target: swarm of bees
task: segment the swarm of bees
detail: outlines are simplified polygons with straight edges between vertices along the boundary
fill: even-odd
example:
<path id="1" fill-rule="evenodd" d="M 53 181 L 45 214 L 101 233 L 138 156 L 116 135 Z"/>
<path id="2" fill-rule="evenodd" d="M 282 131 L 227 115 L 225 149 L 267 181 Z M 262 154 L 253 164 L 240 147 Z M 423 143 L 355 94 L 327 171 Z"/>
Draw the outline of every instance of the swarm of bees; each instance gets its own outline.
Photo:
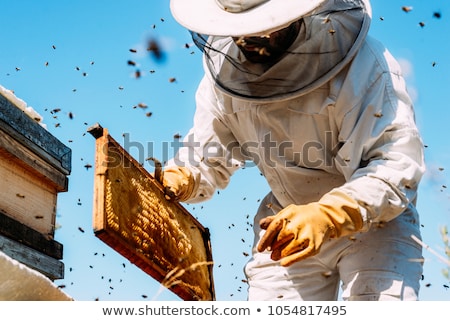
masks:
<path id="1" fill-rule="evenodd" d="M 139 55 L 141 49 L 133 48 L 126 48 L 131 59 L 124 59 L 123 64 L 129 67 L 132 72 L 132 77 L 141 81 L 145 76 L 147 72 L 140 64 Z M 156 63 L 160 63 L 164 62 L 168 54 L 164 49 L 160 42 L 157 38 L 149 38 L 145 44 L 145 50 L 149 59 Z M 76 122 L 79 117 L 78 113 L 67 111 L 64 106 L 46 109 L 55 121 L 54 128 L 64 128 L 62 119 L 67 115 L 67 118 Z M 247 238 L 252 232 L 252 224 L 249 220 L 249 214 L 242 231 L 247 234 L 237 240 L 244 247 L 237 252 L 237 256 L 246 258 L 251 255 L 250 243 Z M 92 61 L 84 66 L 83 64 L 73 67 L 72 64 L 71 70 L 75 69 L 78 75 L 90 78 L 94 76 L 94 71 L 88 68 L 94 65 L 94 61 Z M 144 102 L 140 102 L 132 106 L 133 109 L 139 110 L 143 110 L 146 117 L 153 117 L 156 112 L 148 110 L 152 109 L 151 104 Z M 246 284 L 247 281 L 241 277 L 241 274 L 237 274 L 235 278 L 239 283 L 236 287 L 236 292 L 241 292 L 242 288 L 242 284 Z M 402 6 L 401 11 L 408 15 L 415 14 L 413 6 Z M 229 232 L 237 231 L 237 227 L 243 227 L 237 223 L 230 223 L 227 227 Z M 181 80 L 177 77 L 173 76 L 164 80 L 171 84 L 175 85 Z M 16 66 L 15 70 L 20 75 L 27 71 L 25 67 Z M 442 19 L 442 14 L 438 11 L 432 12 L 432 18 L 437 19 Z M 53 65 L 51 60 L 43 62 L 46 70 L 50 70 L 54 64 Z M 120 85 L 114 89 L 122 92 L 127 92 L 128 87 Z M 418 21 L 417 23 L 420 28 L 427 28 L 427 21 Z M 94 167 L 89 163 L 84 162 L 83 168 L 87 171 Z M 182 135 L 178 132 L 172 135 L 174 139 L 181 139 Z M 323 273 L 323 278 L 328 278 L 332 275 L 332 271 Z M 376 112 L 372 115 L 378 118 L 383 117 L 382 112 Z M 216 263 L 216 268 L 220 269 L 224 267 L 225 263 Z M 110 284 L 107 289 L 109 294 L 114 290 L 114 286 Z M 157 68 L 148 70 L 148 74 L 153 74 L 157 73 Z M 78 227 L 78 232 L 85 235 L 85 228 Z M 19 193 L 16 196 L 26 201 L 26 196 Z M 148 299 L 148 294 L 139 294 L 141 299 Z M 112 278 L 102 276 L 102 279 L 108 280 L 108 283 L 112 283 Z M 337 31 L 330 27 L 329 32 L 333 36 Z M 184 46 L 187 50 L 191 48 L 191 44 L 185 43 Z M 433 61 L 430 66 L 434 67 L 439 66 L 437 62 Z M 57 46 L 53 44 L 50 49 L 58 51 Z M 227 262 L 227 267 L 235 265 L 235 262 Z M 77 206 L 83 206 L 79 198 L 78 198 Z M 87 266 L 91 269 L 95 268 L 94 263 Z M 444 171 L 444 167 L 439 167 L 437 171 Z M 117 268 L 125 268 L 125 262 Z M 60 288 L 64 288 L 69 285 L 59 285 Z M 36 216 L 35 219 L 42 219 L 42 216 Z M 431 283 L 427 282 L 425 286 L 430 287 Z M 385 20 L 385 17 L 380 17 L 381 22 Z M 446 189 L 447 185 L 442 185 L 442 189 Z M 444 288 L 448 289 L 448 285 L 444 284 Z M 74 268 L 70 267 L 69 271 L 72 272 Z M 151 28 L 156 29 L 156 23 Z M 230 293 L 231 298 L 236 293 Z M 380 222 L 379 228 L 384 227 Z M 71 91 L 78 92 L 75 88 Z M 280 294 L 279 299 L 284 298 Z M 241 270 L 240 264 L 237 269 Z M 248 198 L 244 197 L 241 199 L 245 200 Z M 97 257 L 97 252 L 93 255 Z M 42 61 L 40 65 L 42 68 Z"/>

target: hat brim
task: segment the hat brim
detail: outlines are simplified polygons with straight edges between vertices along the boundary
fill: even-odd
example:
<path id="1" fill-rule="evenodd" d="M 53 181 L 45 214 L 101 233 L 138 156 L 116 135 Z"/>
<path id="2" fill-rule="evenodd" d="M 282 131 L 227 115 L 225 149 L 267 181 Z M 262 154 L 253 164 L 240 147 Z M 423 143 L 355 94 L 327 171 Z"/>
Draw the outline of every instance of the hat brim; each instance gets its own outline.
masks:
<path id="1" fill-rule="evenodd" d="M 226 11 L 219 7 L 215 0 L 170 0 L 170 8 L 173 16 L 176 21 L 189 30 L 197 33 L 216 36 L 247 36 L 268 33 L 282 28 L 310 13 L 327 0 L 305 0 L 299 1 L 289 0 L 271 0 L 249 10 L 239 13 L 231 13 Z"/>

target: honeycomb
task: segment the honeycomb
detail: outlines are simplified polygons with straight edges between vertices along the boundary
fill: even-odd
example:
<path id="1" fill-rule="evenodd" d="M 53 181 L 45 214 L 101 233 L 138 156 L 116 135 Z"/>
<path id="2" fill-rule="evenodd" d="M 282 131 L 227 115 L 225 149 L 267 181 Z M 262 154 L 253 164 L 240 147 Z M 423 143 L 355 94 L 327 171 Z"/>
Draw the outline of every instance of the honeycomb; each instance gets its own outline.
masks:
<path id="1" fill-rule="evenodd" d="M 173 291 L 185 300 L 213 300 L 212 263 L 208 231 L 180 204 L 166 199 L 161 187 L 155 179 L 114 141 L 110 137 L 107 147 L 99 150 L 108 151 L 103 155 L 98 155 L 96 162 L 100 162 L 102 170 L 96 172 L 101 184 L 103 199 L 103 213 L 96 213 L 102 216 L 103 227 L 95 227 L 96 234 L 113 248 L 128 258 L 143 270 L 154 277 L 164 286 Z"/>

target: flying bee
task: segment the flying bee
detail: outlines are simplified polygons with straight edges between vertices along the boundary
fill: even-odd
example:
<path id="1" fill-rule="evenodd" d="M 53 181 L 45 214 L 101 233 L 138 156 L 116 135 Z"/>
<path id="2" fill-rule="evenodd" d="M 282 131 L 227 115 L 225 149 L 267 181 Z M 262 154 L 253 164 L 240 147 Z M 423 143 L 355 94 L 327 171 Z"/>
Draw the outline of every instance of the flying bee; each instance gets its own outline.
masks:
<path id="1" fill-rule="evenodd" d="M 326 271 L 321 274 L 326 278 L 330 277 L 332 275 L 332 271 Z"/>
<path id="2" fill-rule="evenodd" d="M 265 47 L 261 47 L 263 48 L 260 48 L 258 52 L 260 54 L 258 55 L 265 56 L 270 56 L 270 54 Z"/>
<path id="3" fill-rule="evenodd" d="M 151 53 L 151 55 L 155 60 L 159 61 L 163 59 L 164 58 L 164 54 L 158 42 L 154 39 L 150 39 L 147 44 L 147 51 Z"/>
<path id="4" fill-rule="evenodd" d="M 379 228 L 384 228 L 385 226 L 385 222 L 381 221 L 376 223 L 378 224 L 376 226 Z"/>
<path id="5" fill-rule="evenodd" d="M 407 13 L 413 10 L 413 7 L 411 6 L 402 6 L 402 10 Z"/>
<path id="6" fill-rule="evenodd" d="M 238 38 L 235 42 L 237 46 L 243 47 L 247 46 L 246 45 L 245 37 L 241 36 L 243 37 Z"/>

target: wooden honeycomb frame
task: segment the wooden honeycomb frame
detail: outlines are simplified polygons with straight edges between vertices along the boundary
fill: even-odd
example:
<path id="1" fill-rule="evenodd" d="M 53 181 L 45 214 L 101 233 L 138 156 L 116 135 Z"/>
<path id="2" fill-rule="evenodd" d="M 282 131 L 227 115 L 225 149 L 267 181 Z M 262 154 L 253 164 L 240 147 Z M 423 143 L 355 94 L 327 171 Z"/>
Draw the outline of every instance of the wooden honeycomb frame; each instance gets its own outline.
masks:
<path id="1" fill-rule="evenodd" d="M 94 187 L 93 226 L 95 235 L 105 243 L 184 300 L 210 301 L 215 300 L 212 270 L 212 258 L 209 231 L 200 224 L 180 203 L 166 200 L 161 184 L 149 173 L 110 136 L 107 130 L 96 124 L 88 130 L 96 139 L 96 153 Z"/>

